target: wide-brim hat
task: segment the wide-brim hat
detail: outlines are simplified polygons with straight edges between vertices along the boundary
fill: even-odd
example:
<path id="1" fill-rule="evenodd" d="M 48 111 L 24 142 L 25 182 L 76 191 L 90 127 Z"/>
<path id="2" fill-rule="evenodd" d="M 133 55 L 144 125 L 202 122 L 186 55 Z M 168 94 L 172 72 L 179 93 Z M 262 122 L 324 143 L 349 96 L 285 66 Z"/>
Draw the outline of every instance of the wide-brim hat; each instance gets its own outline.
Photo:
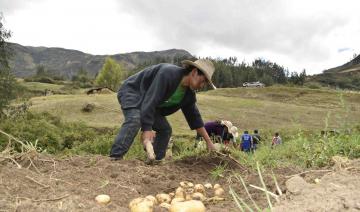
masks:
<path id="1" fill-rule="evenodd" d="M 185 60 L 181 62 L 183 64 L 190 65 L 195 67 L 201 71 L 204 74 L 212 88 L 215 89 L 216 89 L 216 87 L 213 83 L 211 79 L 213 74 L 215 70 L 215 68 L 213 64 L 210 60 L 204 59 L 200 59 L 193 62 L 189 60 Z"/>
<path id="2" fill-rule="evenodd" d="M 228 132 L 232 134 L 234 138 L 236 138 L 240 135 L 238 133 L 238 129 L 235 125 L 234 127 L 233 125 L 230 121 L 224 120 L 220 122 L 228 128 Z"/>
<path id="3" fill-rule="evenodd" d="M 234 136 L 232 137 L 237 138 L 239 136 L 238 132 L 238 128 L 236 126 L 232 126 L 229 130 L 229 132 Z"/>

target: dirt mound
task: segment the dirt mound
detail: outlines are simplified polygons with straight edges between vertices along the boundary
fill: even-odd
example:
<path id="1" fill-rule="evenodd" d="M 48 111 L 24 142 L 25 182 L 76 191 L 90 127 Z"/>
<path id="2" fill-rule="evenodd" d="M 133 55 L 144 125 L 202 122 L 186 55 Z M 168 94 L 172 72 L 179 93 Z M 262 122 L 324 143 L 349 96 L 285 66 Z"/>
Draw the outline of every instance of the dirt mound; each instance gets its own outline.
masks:
<path id="1" fill-rule="evenodd" d="M 27 169 L 27 164 L 22 164 L 23 168 L 18 169 L 16 165 L 9 161 L 4 161 L 0 163 L 0 188 L 1 194 L 0 207 L 2 210 L 35 211 L 129 211 L 128 206 L 130 200 L 139 197 L 149 195 L 155 195 L 163 192 L 167 193 L 175 190 L 181 181 L 189 181 L 195 183 L 216 183 L 210 177 L 210 172 L 221 162 L 211 157 L 198 159 L 194 158 L 182 161 L 172 162 L 165 162 L 162 164 L 154 166 L 146 166 L 143 161 L 134 160 L 112 161 L 107 157 L 99 156 L 80 157 L 80 156 L 61 159 L 56 159 L 51 156 L 42 156 L 33 161 L 34 165 Z M 209 211 L 228 211 L 236 208 L 230 196 L 226 195 L 226 200 L 220 203 L 214 204 L 210 203 L 206 206 Z M 107 194 L 111 196 L 111 203 L 105 206 L 98 205 L 93 198 L 100 194 Z M 215 181 L 224 185 L 224 189 L 227 190 L 225 178 Z"/>
<path id="2" fill-rule="evenodd" d="M 310 178 L 305 179 L 298 175 L 293 177 L 286 182 L 287 194 L 283 201 L 274 208 L 274 211 L 349 211 L 356 211 L 360 210 L 360 199 L 359 201 L 360 193 L 360 177 L 359 179 L 360 171 L 360 160 L 357 160 L 348 165 L 348 167 L 339 169 L 339 167 L 333 166 L 338 170 L 329 172 L 320 178 L 309 180 Z"/>
<path id="3" fill-rule="evenodd" d="M 250 203 L 248 196 L 240 182 L 228 178 L 235 172 L 241 175 L 246 184 L 261 185 L 256 171 L 245 170 L 237 164 L 212 155 L 197 157 L 192 157 L 176 161 L 166 161 L 161 164 L 152 166 L 145 165 L 143 161 L 135 160 L 110 161 L 109 157 L 99 156 L 78 156 L 59 159 L 48 155 L 40 154 L 31 161 L 17 161 L 24 168 L 19 168 L 10 160 L 0 160 L 0 211 L 129 211 L 128 204 L 133 198 L 172 192 L 178 187 L 180 181 L 189 181 L 195 183 L 220 183 L 225 190 L 225 201 L 206 203 L 207 211 L 237 211 L 238 209 L 228 192 L 230 185 L 244 201 Z M 359 177 L 359 162 L 353 170 L 348 167 L 340 172 L 309 172 L 301 175 L 300 187 L 287 188 L 286 196 L 292 199 L 285 199 L 276 208 L 277 212 L 289 208 L 297 211 L 306 209 L 313 210 L 330 208 L 335 209 L 357 209 L 359 203 L 354 200 L 360 195 L 356 188 L 360 187 Z M 287 168 L 273 170 L 281 187 L 285 193 L 287 176 L 302 172 L 302 170 Z M 248 187 L 252 197 L 261 208 L 267 207 L 267 201 L 263 191 Z M 108 194 L 111 198 L 111 202 L 106 205 L 96 204 L 95 197 L 100 194 Z M 276 189 L 271 176 L 264 171 L 263 176 L 269 191 L 276 193 Z M 227 168 L 216 181 L 211 177 L 217 167 L 226 165 Z M 314 179 L 322 177 L 319 184 L 310 184 Z M 324 196 L 331 200 L 331 205 L 326 205 Z M 299 193 L 294 194 L 294 189 L 300 189 Z M 316 208 L 311 208 L 312 204 Z"/>

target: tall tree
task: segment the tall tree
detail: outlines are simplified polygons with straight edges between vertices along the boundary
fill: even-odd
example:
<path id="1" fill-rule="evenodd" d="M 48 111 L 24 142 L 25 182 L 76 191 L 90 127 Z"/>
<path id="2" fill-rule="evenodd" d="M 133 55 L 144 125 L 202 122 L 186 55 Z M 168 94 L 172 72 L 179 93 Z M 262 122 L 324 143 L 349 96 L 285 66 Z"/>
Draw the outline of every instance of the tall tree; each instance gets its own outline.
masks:
<path id="1" fill-rule="evenodd" d="M 3 18 L 1 14 L 0 15 L 0 118 L 3 117 L 4 113 L 4 109 L 6 109 L 10 103 L 10 101 L 16 97 L 16 92 L 15 92 L 17 85 L 15 78 L 12 74 L 10 69 L 9 62 L 9 58 L 11 54 L 10 51 L 8 44 L 6 40 L 11 37 L 11 32 L 5 29 L 2 22 Z"/>
<path id="2" fill-rule="evenodd" d="M 105 62 L 96 79 L 96 84 L 100 86 L 107 87 L 113 91 L 117 91 L 125 74 L 125 69 L 123 65 L 122 64 L 118 64 L 115 60 L 109 57 L 105 58 Z"/>

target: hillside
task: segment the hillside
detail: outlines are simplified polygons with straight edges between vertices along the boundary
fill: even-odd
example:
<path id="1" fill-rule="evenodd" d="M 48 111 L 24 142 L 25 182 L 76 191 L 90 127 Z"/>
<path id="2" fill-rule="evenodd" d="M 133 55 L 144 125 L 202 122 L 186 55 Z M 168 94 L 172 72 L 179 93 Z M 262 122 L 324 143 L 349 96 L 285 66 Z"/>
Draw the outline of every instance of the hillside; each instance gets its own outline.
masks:
<path id="1" fill-rule="evenodd" d="M 287 130 L 297 129 L 301 128 L 307 130 L 319 130 L 325 128 L 325 121 L 329 113 L 328 123 L 330 128 L 337 128 L 346 122 L 353 123 L 358 123 L 360 115 L 360 94 L 354 93 L 354 94 L 338 92 L 331 90 L 322 90 L 273 86 L 260 89 L 234 88 L 230 88 L 218 89 L 214 91 L 200 92 L 197 96 L 198 102 L 198 106 L 202 114 L 204 121 L 219 119 L 227 119 L 232 121 L 241 131 L 246 130 L 258 129 L 271 131 L 280 129 Z M 31 99 L 32 105 L 30 109 L 37 112 L 47 111 L 67 121 L 83 121 L 89 125 L 95 127 L 113 127 L 118 128 L 122 119 L 122 114 L 116 98 L 116 94 L 103 94 L 95 95 L 77 94 L 75 95 L 56 95 L 44 97 L 36 97 Z M 189 129 L 181 112 L 178 112 L 172 116 L 169 116 L 169 120 L 173 126 L 174 134 L 194 134 Z M 80 112 L 84 105 L 89 103 L 95 104 L 95 109 L 90 113 Z"/>
<path id="2" fill-rule="evenodd" d="M 329 69 L 324 71 L 324 73 L 344 73 L 352 71 L 360 71 L 360 55 L 359 55 L 355 57 L 355 58 L 348 62 L 340 66 Z"/>
<path id="3" fill-rule="evenodd" d="M 309 77 L 308 81 L 313 82 L 318 82 L 324 85 L 335 87 L 337 88 L 348 89 L 360 90 L 360 55 L 359 55 L 347 63 L 346 63 L 337 67 L 336 67 L 326 70 L 321 74 L 316 75 Z"/>
<path id="4" fill-rule="evenodd" d="M 69 78 L 78 72 L 80 68 L 84 68 L 91 76 L 95 76 L 101 68 L 106 57 L 110 56 L 118 62 L 123 62 L 127 68 L 131 69 L 140 64 L 145 63 L 150 61 L 165 60 L 174 62 L 178 59 L 191 58 L 192 56 L 190 53 L 184 50 L 172 49 L 162 51 L 146 52 L 136 52 L 111 55 L 92 55 L 80 51 L 68 49 L 60 48 L 34 47 L 28 46 L 23 46 L 19 44 L 10 43 L 10 47 L 13 51 L 13 57 L 9 64 L 17 77 L 27 77 L 35 74 L 37 65 L 44 65 L 46 69 L 50 71 L 52 74 Z"/>

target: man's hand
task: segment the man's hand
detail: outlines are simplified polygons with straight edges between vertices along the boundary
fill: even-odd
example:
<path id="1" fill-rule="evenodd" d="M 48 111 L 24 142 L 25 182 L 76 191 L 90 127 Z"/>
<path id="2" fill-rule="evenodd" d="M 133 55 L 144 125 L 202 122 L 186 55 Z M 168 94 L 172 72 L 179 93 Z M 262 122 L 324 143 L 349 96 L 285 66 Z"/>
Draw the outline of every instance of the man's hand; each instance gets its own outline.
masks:
<path id="1" fill-rule="evenodd" d="M 143 131 L 141 137 L 141 139 L 143 143 L 149 141 L 151 141 L 152 144 L 155 136 L 155 133 L 152 131 Z"/>
<path id="2" fill-rule="evenodd" d="M 213 143 L 211 142 L 207 142 L 207 149 L 210 151 L 216 151 L 216 149 Z"/>
<path id="3" fill-rule="evenodd" d="M 141 139 L 145 149 L 146 149 L 147 155 L 148 160 L 151 161 L 155 160 L 155 155 L 152 144 L 155 136 L 155 133 L 151 131 L 143 131 L 142 136 L 141 134 Z"/>

